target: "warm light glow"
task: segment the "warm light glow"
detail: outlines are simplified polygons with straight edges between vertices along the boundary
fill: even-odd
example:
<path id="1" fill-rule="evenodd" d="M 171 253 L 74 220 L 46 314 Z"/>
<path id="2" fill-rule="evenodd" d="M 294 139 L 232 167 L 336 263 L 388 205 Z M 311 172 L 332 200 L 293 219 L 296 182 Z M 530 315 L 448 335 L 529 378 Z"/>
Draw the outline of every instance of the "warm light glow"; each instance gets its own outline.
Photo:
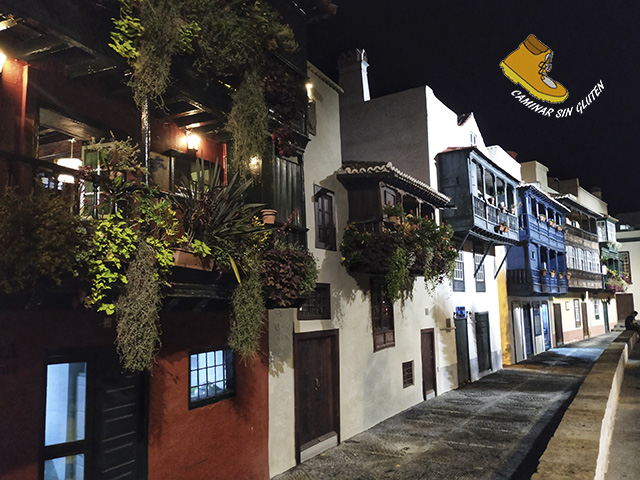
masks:
<path id="1" fill-rule="evenodd" d="M 57 165 L 75 170 L 79 170 L 83 163 L 81 159 L 75 158 L 59 158 L 55 160 Z M 66 183 L 71 184 L 75 183 L 75 179 L 73 175 L 65 174 L 59 174 L 58 177 L 58 181 L 62 183 Z"/>
<path id="2" fill-rule="evenodd" d="M 79 170 L 82 165 L 82 160 L 77 158 L 58 158 L 56 161 L 57 165 L 68 168 L 76 170 Z"/>
<path id="3" fill-rule="evenodd" d="M 4 53 L 0 51 L 0 73 L 2 73 L 4 65 L 6 60 L 6 56 Z"/>
<path id="4" fill-rule="evenodd" d="M 309 81 L 306 85 L 307 95 L 309 100 L 312 100 L 312 96 L 313 84 L 310 82 Z"/>
<path id="5" fill-rule="evenodd" d="M 261 158 L 258 156 L 254 156 L 250 158 L 249 167 L 249 169 L 254 173 L 258 173 L 260 169 L 261 165 Z"/>
<path id="6" fill-rule="evenodd" d="M 197 135 L 187 130 L 186 137 L 187 149 L 189 150 L 193 150 L 197 151 L 199 149 L 200 141 L 200 137 Z"/>

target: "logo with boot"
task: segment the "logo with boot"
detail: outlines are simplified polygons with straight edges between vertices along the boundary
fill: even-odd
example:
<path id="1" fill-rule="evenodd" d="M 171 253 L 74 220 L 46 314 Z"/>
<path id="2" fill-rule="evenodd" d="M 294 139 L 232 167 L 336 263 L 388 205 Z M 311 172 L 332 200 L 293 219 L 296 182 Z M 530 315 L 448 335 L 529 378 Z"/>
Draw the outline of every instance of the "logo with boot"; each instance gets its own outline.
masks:
<path id="1" fill-rule="evenodd" d="M 551 71 L 553 52 L 532 34 L 499 64 L 506 77 L 514 83 L 523 87 L 534 97 L 540 100 L 551 103 L 562 103 L 568 98 L 568 92 L 564 86 L 552 79 L 547 75 Z"/>

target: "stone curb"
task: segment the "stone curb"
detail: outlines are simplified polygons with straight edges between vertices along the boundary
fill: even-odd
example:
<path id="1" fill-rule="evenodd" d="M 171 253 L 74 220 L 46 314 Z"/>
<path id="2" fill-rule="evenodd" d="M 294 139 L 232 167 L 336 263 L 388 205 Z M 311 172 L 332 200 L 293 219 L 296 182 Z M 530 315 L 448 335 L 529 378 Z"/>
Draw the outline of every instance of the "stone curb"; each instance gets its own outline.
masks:
<path id="1" fill-rule="evenodd" d="M 636 343 L 637 335 L 631 331 L 624 331 L 604 350 L 585 379 L 559 425 L 540 459 L 537 471 L 530 479 L 535 480 L 548 480 L 558 478 L 572 478 L 573 480 L 590 479 L 600 480 L 605 478 L 616 410 L 627 360 Z"/>

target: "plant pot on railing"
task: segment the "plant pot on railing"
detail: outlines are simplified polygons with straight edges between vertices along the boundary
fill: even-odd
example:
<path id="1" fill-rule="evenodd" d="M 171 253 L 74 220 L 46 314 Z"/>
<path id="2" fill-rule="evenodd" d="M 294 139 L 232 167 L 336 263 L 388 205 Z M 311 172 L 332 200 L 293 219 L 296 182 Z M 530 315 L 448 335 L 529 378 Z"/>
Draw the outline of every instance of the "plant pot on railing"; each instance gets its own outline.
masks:
<path id="1" fill-rule="evenodd" d="M 266 225 L 268 224 L 272 226 L 275 222 L 277 211 L 278 210 L 272 209 L 263 209 L 261 211 L 263 223 Z"/>
<path id="2" fill-rule="evenodd" d="M 212 271 L 214 266 L 213 258 L 204 258 L 188 250 L 179 248 L 174 250 L 173 257 L 175 266 L 180 267 L 193 269 L 207 271 Z"/>
<path id="3" fill-rule="evenodd" d="M 556 274 L 557 273 L 553 270 L 552 270 L 549 272 L 551 277 L 554 278 Z"/>
<path id="4" fill-rule="evenodd" d="M 540 270 L 540 275 L 544 277 L 545 275 L 546 277 L 547 271 L 548 270 L 542 269 L 544 270 Z"/>

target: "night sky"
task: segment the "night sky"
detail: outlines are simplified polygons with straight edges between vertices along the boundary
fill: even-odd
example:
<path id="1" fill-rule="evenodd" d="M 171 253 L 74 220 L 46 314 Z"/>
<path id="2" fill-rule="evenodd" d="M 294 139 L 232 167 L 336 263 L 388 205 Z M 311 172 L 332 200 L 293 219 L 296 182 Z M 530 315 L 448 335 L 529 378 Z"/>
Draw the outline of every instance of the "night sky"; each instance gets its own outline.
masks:
<path id="1" fill-rule="evenodd" d="M 600 186 L 610 214 L 640 210 L 638 154 L 634 144 L 640 132 L 639 95 L 640 77 L 640 3 L 632 1 L 538 1 L 533 2 L 494 0 L 476 1 L 380 0 L 341 0 L 336 17 L 310 25 L 309 60 L 337 81 L 337 60 L 341 51 L 363 47 L 368 53 L 371 96 L 376 97 L 423 85 L 432 87 L 437 97 L 457 114 L 474 112 L 486 145 L 496 144 L 518 153 L 518 161 L 538 160 L 549 167 L 551 175 L 561 179 L 578 177 L 584 188 Z M 511 93 L 515 90 L 524 90 L 504 77 L 498 64 L 532 33 L 553 51 L 553 67 L 549 76 L 566 87 L 570 96 L 561 104 L 536 103 L 555 109 L 551 117 L 535 113 L 519 103 Z M 580 113 L 576 109 L 600 81 L 605 89 Z M 556 118 L 557 109 L 571 108 L 573 114 L 564 118 Z"/>

